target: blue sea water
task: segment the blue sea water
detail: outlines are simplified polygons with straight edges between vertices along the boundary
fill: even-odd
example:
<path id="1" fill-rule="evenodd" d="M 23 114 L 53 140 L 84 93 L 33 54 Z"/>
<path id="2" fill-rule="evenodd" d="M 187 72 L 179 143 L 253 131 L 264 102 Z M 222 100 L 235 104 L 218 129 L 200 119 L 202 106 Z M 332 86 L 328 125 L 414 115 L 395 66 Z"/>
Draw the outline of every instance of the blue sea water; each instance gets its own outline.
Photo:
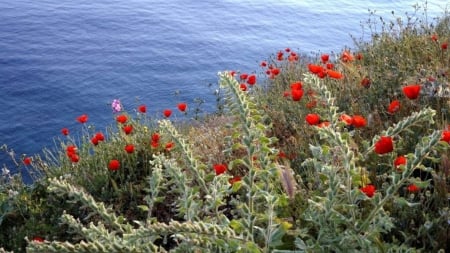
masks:
<path id="1" fill-rule="evenodd" d="M 0 0 L 0 107 L 2 111 L 0 119 L 0 145 L 5 144 L 19 155 L 32 155 L 38 153 L 44 148 L 54 148 L 54 138 L 59 137 L 61 128 L 66 127 L 73 133 L 79 132 L 81 128 L 74 118 L 82 114 L 88 114 L 90 123 L 100 129 L 112 123 L 113 116 L 109 104 L 114 99 L 120 99 L 128 111 L 132 111 L 138 104 L 146 104 L 150 115 L 160 115 L 164 108 L 176 109 L 176 103 L 183 101 L 188 103 L 192 110 L 195 97 L 205 100 L 202 109 L 207 112 L 214 110 L 214 91 L 217 80 L 217 71 L 238 70 L 245 72 L 259 72 L 258 64 L 278 51 L 288 47 L 305 54 L 313 52 L 338 52 L 345 47 L 354 47 L 351 35 L 366 40 L 370 38 L 367 28 L 360 27 L 368 18 L 369 9 L 389 19 L 391 11 L 404 18 L 404 12 L 413 13 L 415 1 L 400 0 L 396 1 L 361 1 L 339 0 L 334 1 L 300 0 L 204 0 L 200 1 L 182 0 L 16 0 L 12 1 Z M 429 18 L 442 16 L 449 2 L 437 0 L 429 0 L 427 6 Z M 8 156 L 0 151 L 0 167 L 10 164 Z"/>

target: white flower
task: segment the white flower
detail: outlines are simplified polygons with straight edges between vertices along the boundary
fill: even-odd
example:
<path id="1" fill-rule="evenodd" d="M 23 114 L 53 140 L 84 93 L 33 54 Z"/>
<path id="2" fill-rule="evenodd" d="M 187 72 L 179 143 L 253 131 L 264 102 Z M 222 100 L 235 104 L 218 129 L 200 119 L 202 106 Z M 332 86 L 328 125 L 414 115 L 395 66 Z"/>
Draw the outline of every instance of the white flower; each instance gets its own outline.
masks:
<path id="1" fill-rule="evenodd" d="M 9 170 L 5 167 L 3 168 L 2 169 L 2 176 L 9 176 L 10 174 L 10 170 Z"/>

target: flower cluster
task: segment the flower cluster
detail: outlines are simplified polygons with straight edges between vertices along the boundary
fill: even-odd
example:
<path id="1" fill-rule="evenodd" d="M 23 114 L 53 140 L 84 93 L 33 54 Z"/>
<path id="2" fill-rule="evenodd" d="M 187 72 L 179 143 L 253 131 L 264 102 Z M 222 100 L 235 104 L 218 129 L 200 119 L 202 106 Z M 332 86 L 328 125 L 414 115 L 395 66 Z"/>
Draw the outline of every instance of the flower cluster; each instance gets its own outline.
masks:
<path id="1" fill-rule="evenodd" d="M 346 124 L 348 126 L 352 126 L 356 128 L 361 128 L 366 126 L 367 125 L 367 121 L 366 120 L 363 116 L 359 115 L 356 115 L 350 116 L 346 114 L 341 114 L 340 116 L 340 120 Z"/>
<path id="2" fill-rule="evenodd" d="M 98 146 L 99 142 L 101 142 L 105 140 L 105 138 L 102 132 L 97 132 L 91 139 L 91 143 L 96 146 L 97 144 Z"/>
<path id="3" fill-rule="evenodd" d="M 256 76 L 257 75 L 253 74 L 250 75 L 246 73 L 242 73 L 239 75 L 240 85 L 241 86 L 239 86 L 242 91 L 247 91 L 248 89 L 248 85 L 252 86 L 255 85 L 256 81 Z"/>
<path id="4" fill-rule="evenodd" d="M 79 162 L 79 158 L 80 159 L 77 152 L 78 149 L 77 148 L 75 145 L 70 145 L 66 147 L 66 154 L 69 159 L 74 163 L 75 163 Z"/>

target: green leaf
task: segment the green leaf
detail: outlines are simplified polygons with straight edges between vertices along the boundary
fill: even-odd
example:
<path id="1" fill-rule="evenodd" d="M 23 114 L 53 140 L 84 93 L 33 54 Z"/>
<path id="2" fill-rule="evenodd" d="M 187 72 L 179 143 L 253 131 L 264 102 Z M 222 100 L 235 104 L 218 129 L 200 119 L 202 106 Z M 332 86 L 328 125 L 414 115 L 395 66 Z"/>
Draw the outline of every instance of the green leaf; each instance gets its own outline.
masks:
<path id="1" fill-rule="evenodd" d="M 323 173 L 319 173 L 319 178 L 323 184 L 325 182 L 328 180 L 328 176 L 327 175 Z"/>
<path id="2" fill-rule="evenodd" d="M 403 207 L 407 206 L 409 207 L 413 207 L 418 206 L 421 204 L 419 203 L 414 203 L 408 202 L 405 198 L 401 197 L 399 197 L 395 199 L 395 202 L 399 205 Z"/>
<path id="3" fill-rule="evenodd" d="M 244 166 L 248 167 L 244 160 L 242 159 L 236 159 L 232 161 L 229 164 L 229 168 L 232 169 L 237 166 L 240 165 L 246 165 Z"/>
<path id="4" fill-rule="evenodd" d="M 138 205 L 138 208 L 142 210 L 143 211 L 148 212 L 149 211 L 149 207 L 146 205 Z"/>
<path id="5" fill-rule="evenodd" d="M 260 253 L 261 251 L 257 246 L 255 243 L 251 242 L 247 242 L 245 246 L 245 252 L 252 253 Z"/>
<path id="6" fill-rule="evenodd" d="M 235 230 L 237 234 L 239 234 L 244 230 L 244 226 L 240 221 L 236 220 L 231 220 L 229 224 L 232 229 Z"/>
<path id="7" fill-rule="evenodd" d="M 298 249 L 303 251 L 306 250 L 307 247 L 305 243 L 302 239 L 298 238 L 296 238 L 295 241 L 295 245 L 297 248 Z"/>
<path id="8" fill-rule="evenodd" d="M 269 243 L 268 241 L 270 247 L 275 247 L 279 246 L 283 244 L 282 239 L 285 234 L 286 234 L 286 230 L 282 227 L 284 226 L 278 226 L 275 230 L 271 232 L 270 239 Z"/>
<path id="9" fill-rule="evenodd" d="M 422 189 L 423 189 L 427 188 L 430 184 L 431 180 L 429 180 L 423 181 L 418 178 L 413 178 L 409 179 L 409 181 L 417 186 Z"/>
<path id="10" fill-rule="evenodd" d="M 209 173 L 205 175 L 205 182 L 209 182 L 213 181 L 216 176 L 215 173 Z"/>
<path id="11" fill-rule="evenodd" d="M 322 153 L 322 148 L 319 146 L 314 146 L 310 144 L 309 147 L 314 157 L 320 157 Z"/>
<path id="12" fill-rule="evenodd" d="M 111 183 L 115 191 L 118 192 L 119 190 L 119 189 L 117 185 L 117 184 L 114 179 L 111 178 Z"/>
<path id="13" fill-rule="evenodd" d="M 232 145 L 231 149 L 234 150 L 238 150 L 245 147 L 240 143 L 236 143 Z"/>
<path id="14" fill-rule="evenodd" d="M 243 182 L 239 181 L 232 184 L 232 191 L 235 192 L 240 191 L 238 190 L 242 187 L 242 183 Z"/>

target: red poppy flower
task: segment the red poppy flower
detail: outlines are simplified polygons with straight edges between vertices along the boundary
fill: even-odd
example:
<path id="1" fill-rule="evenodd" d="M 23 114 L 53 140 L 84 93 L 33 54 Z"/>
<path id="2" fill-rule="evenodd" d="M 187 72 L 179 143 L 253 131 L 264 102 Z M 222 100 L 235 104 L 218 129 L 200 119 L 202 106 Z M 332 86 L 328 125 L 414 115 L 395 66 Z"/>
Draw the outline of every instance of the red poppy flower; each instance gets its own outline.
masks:
<path id="1" fill-rule="evenodd" d="M 399 100 L 395 100 L 391 102 L 387 110 L 389 112 L 387 113 L 393 114 L 397 112 L 398 110 L 399 112 L 400 106 L 400 102 Z"/>
<path id="2" fill-rule="evenodd" d="M 326 77 L 327 75 L 328 74 L 324 71 L 322 71 L 318 73 L 317 76 L 322 79 Z"/>
<path id="3" fill-rule="evenodd" d="M 302 83 L 300 82 L 295 82 L 290 85 L 292 91 L 293 90 L 301 90 L 302 88 Z"/>
<path id="4" fill-rule="evenodd" d="M 384 154 L 393 151 L 393 147 L 394 149 L 392 138 L 389 136 L 381 136 L 379 140 L 375 143 L 375 152 L 378 154 Z"/>
<path id="5" fill-rule="evenodd" d="M 283 97 L 287 97 L 291 96 L 291 92 L 289 91 L 284 91 L 283 93 Z"/>
<path id="6" fill-rule="evenodd" d="M 366 119 L 363 117 L 359 115 L 354 115 L 352 118 L 352 124 L 355 128 L 359 128 L 367 126 L 366 125 Z"/>
<path id="7" fill-rule="evenodd" d="M 158 148 L 159 146 L 159 142 L 155 141 L 153 141 L 152 140 L 151 145 L 153 148 Z"/>
<path id="8" fill-rule="evenodd" d="M 241 181 L 241 177 L 237 176 L 233 176 L 235 177 L 229 179 L 229 183 L 232 185 L 237 182 Z"/>
<path id="9" fill-rule="evenodd" d="M 445 130 L 442 132 L 442 136 L 441 141 L 442 141 L 446 142 L 450 144 L 450 130 Z"/>
<path id="10" fill-rule="evenodd" d="M 329 55 L 327 54 L 322 54 L 321 57 L 321 59 L 324 64 L 328 62 L 329 58 Z"/>
<path id="11" fill-rule="evenodd" d="M 349 50 L 347 50 L 343 52 L 341 56 L 341 60 L 345 63 L 353 61 L 354 57 L 353 59 L 353 56 Z"/>
<path id="12" fill-rule="evenodd" d="M 328 76 L 334 79 L 340 79 L 344 77 L 343 74 L 337 71 L 329 70 L 326 71 L 326 72 Z"/>
<path id="13" fill-rule="evenodd" d="M 340 120 L 344 122 L 347 125 L 351 125 L 353 122 L 353 118 L 350 116 L 346 114 L 342 114 L 340 117 Z"/>
<path id="14" fill-rule="evenodd" d="M 141 105 L 138 107 L 138 111 L 141 113 L 146 113 L 147 109 L 146 105 Z"/>
<path id="15" fill-rule="evenodd" d="M 86 123 L 88 120 L 88 116 L 85 114 L 82 115 L 78 117 L 77 116 L 77 121 L 82 124 Z"/>
<path id="16" fill-rule="evenodd" d="M 213 167 L 215 171 L 216 175 L 219 175 L 224 173 L 227 169 L 227 165 L 223 164 L 214 164 Z"/>
<path id="17" fill-rule="evenodd" d="M 394 167 L 398 170 L 400 170 L 400 166 L 402 165 L 406 165 L 407 161 L 406 157 L 402 155 L 398 156 L 394 161 Z"/>
<path id="18" fill-rule="evenodd" d="M 247 91 L 247 85 L 245 83 L 241 83 L 240 86 L 240 90 L 245 91 Z"/>
<path id="19" fill-rule="evenodd" d="M 229 71 L 229 73 L 233 78 L 235 76 L 236 72 L 234 71 Z"/>
<path id="20" fill-rule="evenodd" d="M 152 140 L 152 142 L 159 142 L 160 138 L 160 134 L 158 133 L 153 133 L 151 138 Z"/>
<path id="21" fill-rule="evenodd" d="M 278 61 L 282 61 L 283 59 L 283 52 L 281 51 L 280 50 L 277 54 L 277 59 Z"/>
<path id="22" fill-rule="evenodd" d="M 181 112 L 185 112 L 187 107 L 187 104 L 185 103 L 178 103 L 177 108 L 178 106 L 178 108 Z"/>
<path id="23" fill-rule="evenodd" d="M 99 141 L 95 136 L 91 138 L 91 143 L 96 146 L 97 144 L 98 146 Z"/>
<path id="24" fill-rule="evenodd" d="M 334 64 L 332 63 L 327 63 L 326 66 L 327 69 L 334 69 Z"/>
<path id="25" fill-rule="evenodd" d="M 376 189 L 374 185 L 370 184 L 364 187 L 360 188 L 361 192 L 362 192 L 367 195 L 370 199 L 371 198 L 374 196 Z"/>
<path id="26" fill-rule="evenodd" d="M 119 114 L 116 118 L 117 122 L 121 123 L 122 124 L 126 123 L 128 119 L 128 117 L 126 115 L 122 114 L 120 116 Z"/>
<path id="27" fill-rule="evenodd" d="M 293 89 L 295 90 L 291 90 L 291 94 L 293 101 L 299 101 L 302 97 L 304 92 L 302 91 L 304 90 L 299 89 L 301 90 Z"/>
<path id="28" fill-rule="evenodd" d="M 406 165 L 406 161 L 407 161 L 406 157 L 402 155 L 401 155 L 396 158 L 395 157 L 394 163 L 394 167 L 398 172 L 402 172 L 402 168 L 401 170 L 400 166 L 405 165 Z"/>
<path id="29" fill-rule="evenodd" d="M 75 154 L 77 151 L 77 147 L 73 145 L 70 145 L 66 147 L 66 151 L 67 155 L 71 154 Z"/>
<path id="30" fill-rule="evenodd" d="M 39 236 L 34 236 L 32 239 L 33 242 L 40 243 L 44 242 L 44 238 L 43 238 Z"/>
<path id="31" fill-rule="evenodd" d="M 240 79 L 242 80 L 246 80 L 248 76 L 248 74 L 247 73 L 243 73 L 240 75 Z"/>
<path id="32" fill-rule="evenodd" d="M 256 82 L 256 75 L 252 74 L 253 75 L 249 75 L 247 80 L 247 84 L 252 85 L 254 85 Z"/>
<path id="33" fill-rule="evenodd" d="M 135 148 L 133 144 L 127 144 L 124 149 L 125 149 L 125 151 L 129 154 L 133 153 Z"/>
<path id="34" fill-rule="evenodd" d="M 95 138 L 99 141 L 104 141 L 105 139 L 105 138 L 102 132 L 98 132 L 95 134 Z"/>
<path id="35" fill-rule="evenodd" d="M 289 53 L 291 50 L 290 48 L 285 48 L 285 51 Z"/>
<path id="36" fill-rule="evenodd" d="M 128 135 L 133 131 L 133 126 L 131 125 L 127 125 L 122 128 L 125 134 Z"/>
<path id="37" fill-rule="evenodd" d="M 271 69 L 271 74 L 275 76 L 276 76 L 280 73 L 280 69 L 278 68 L 275 68 Z"/>
<path id="38" fill-rule="evenodd" d="M 403 92 L 407 98 L 412 99 L 417 99 L 419 95 L 421 87 L 420 85 L 409 85 L 404 87 L 403 88 Z"/>
<path id="39" fill-rule="evenodd" d="M 410 184 L 407 188 L 408 192 L 412 193 L 416 193 L 420 191 L 420 189 L 417 185 L 413 184 Z"/>
<path id="40" fill-rule="evenodd" d="M 26 166 L 31 165 L 32 160 L 31 159 L 30 157 L 25 157 L 23 160 L 24 165 L 28 165 Z"/>
<path id="41" fill-rule="evenodd" d="M 71 154 L 70 157 L 71 161 L 75 163 L 77 163 L 79 160 L 79 156 L 76 154 Z"/>
<path id="42" fill-rule="evenodd" d="M 307 114 L 305 118 L 305 119 L 309 125 L 316 125 L 320 123 L 320 116 L 317 114 Z"/>
<path id="43" fill-rule="evenodd" d="M 308 64 L 308 68 L 311 73 L 317 74 L 324 71 L 322 66 L 313 64 Z"/>
<path id="44" fill-rule="evenodd" d="M 266 67 L 267 66 L 267 62 L 266 61 L 262 61 L 260 64 L 261 67 Z"/>
<path id="45" fill-rule="evenodd" d="M 277 155 L 278 158 L 287 158 L 287 156 L 284 152 L 280 150 Z"/>
<path id="46" fill-rule="evenodd" d="M 363 54 L 362 53 L 358 53 L 356 56 L 357 61 L 358 60 L 362 60 L 363 58 Z"/>
<path id="47" fill-rule="evenodd" d="M 436 42 L 438 39 L 438 35 L 437 34 L 433 34 L 431 37 L 431 40 Z"/>
<path id="48" fill-rule="evenodd" d="M 364 77 L 361 81 L 360 83 L 363 87 L 368 88 L 369 88 L 371 84 L 371 80 L 367 77 Z"/>
<path id="49" fill-rule="evenodd" d="M 109 170 L 113 171 L 117 171 L 120 167 L 120 163 L 119 161 L 114 159 L 115 160 L 110 160 L 109 164 L 108 166 Z"/>
<path id="50" fill-rule="evenodd" d="M 292 52 L 288 57 L 288 61 L 291 62 L 298 61 L 299 57 L 296 53 Z"/>
<path id="51" fill-rule="evenodd" d="M 166 109 L 163 111 L 163 115 L 167 118 L 171 116 L 172 112 L 170 109 Z"/>
<path id="52" fill-rule="evenodd" d="M 449 43 L 445 42 L 441 44 L 441 49 L 443 50 L 447 50 L 448 48 L 448 44 Z"/>
<path id="53" fill-rule="evenodd" d="M 105 138 L 102 132 L 97 132 L 94 137 L 99 141 L 104 141 L 105 139 Z"/>
<path id="54" fill-rule="evenodd" d="M 165 149 L 167 151 L 169 151 L 176 145 L 172 142 L 168 142 L 167 144 L 166 142 Z"/>
<path id="55" fill-rule="evenodd" d="M 66 136 L 69 135 L 69 129 L 67 128 L 62 128 L 61 131 L 62 134 Z"/>

